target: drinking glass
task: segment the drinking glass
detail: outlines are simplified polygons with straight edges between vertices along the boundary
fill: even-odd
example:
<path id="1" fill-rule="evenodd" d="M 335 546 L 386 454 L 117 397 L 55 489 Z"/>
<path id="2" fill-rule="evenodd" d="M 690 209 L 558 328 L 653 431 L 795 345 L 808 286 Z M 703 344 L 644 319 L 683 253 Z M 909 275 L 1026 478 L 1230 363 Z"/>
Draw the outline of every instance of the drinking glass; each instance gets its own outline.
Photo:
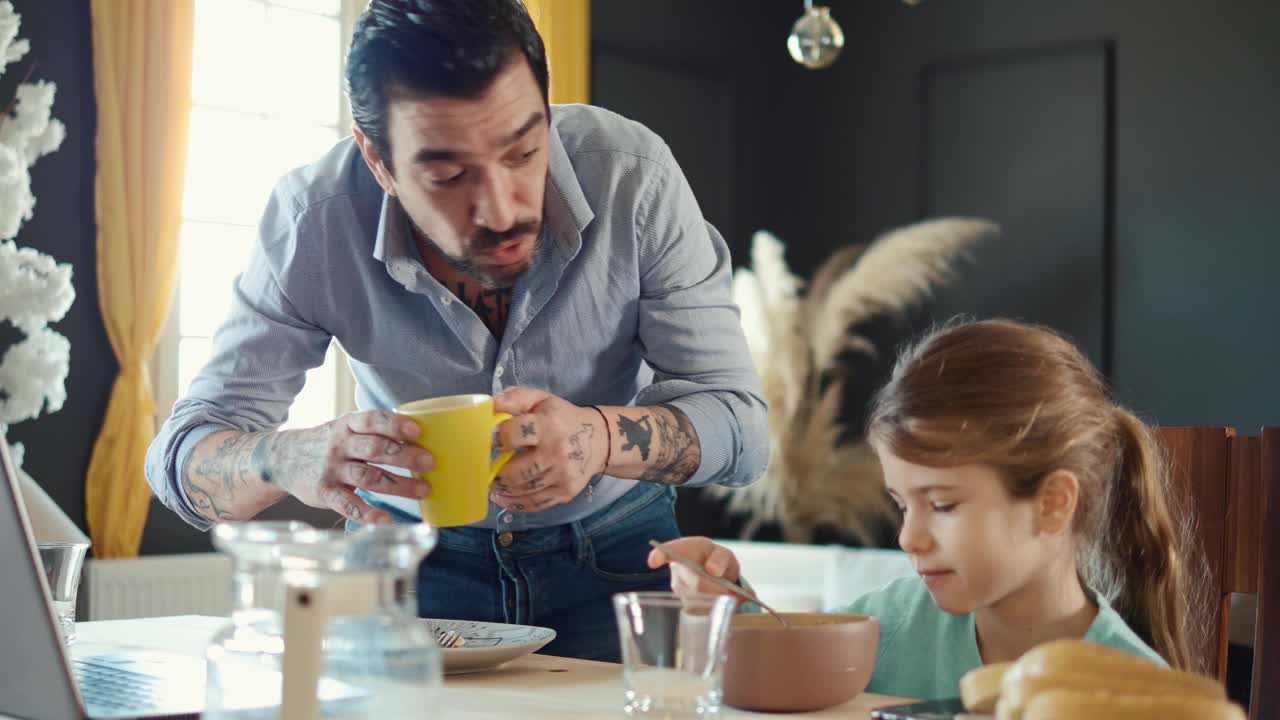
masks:
<path id="1" fill-rule="evenodd" d="M 69 647 L 76 641 L 75 616 L 77 597 L 84 560 L 90 545 L 86 543 L 37 543 L 38 551 L 44 570 L 56 619 L 64 644 Z"/>
<path id="2" fill-rule="evenodd" d="M 624 667 L 624 712 L 629 717 L 662 718 L 719 718 L 726 642 L 737 601 L 729 595 L 687 595 L 683 597 L 667 592 L 634 592 L 614 595 L 614 603 Z"/>

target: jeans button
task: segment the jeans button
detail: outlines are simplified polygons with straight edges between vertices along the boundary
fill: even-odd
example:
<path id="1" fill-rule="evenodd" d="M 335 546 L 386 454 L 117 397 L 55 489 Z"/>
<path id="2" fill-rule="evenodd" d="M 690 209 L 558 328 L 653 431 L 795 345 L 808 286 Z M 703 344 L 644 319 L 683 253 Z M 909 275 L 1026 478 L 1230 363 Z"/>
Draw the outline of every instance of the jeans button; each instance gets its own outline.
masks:
<path id="1" fill-rule="evenodd" d="M 510 546 L 514 541 L 514 535 L 510 532 L 503 532 L 498 537 L 498 541 L 501 546 L 506 547 Z"/>

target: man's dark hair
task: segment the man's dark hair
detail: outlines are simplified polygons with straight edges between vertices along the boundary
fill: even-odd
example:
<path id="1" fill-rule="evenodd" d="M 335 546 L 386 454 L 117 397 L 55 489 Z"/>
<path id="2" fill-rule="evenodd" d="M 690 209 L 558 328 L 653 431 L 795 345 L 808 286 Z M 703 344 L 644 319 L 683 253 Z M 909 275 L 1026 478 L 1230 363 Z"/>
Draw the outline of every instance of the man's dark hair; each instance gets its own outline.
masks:
<path id="1" fill-rule="evenodd" d="M 346 83 L 353 121 L 371 141 L 389 169 L 391 162 L 386 126 L 386 114 L 390 99 L 397 94 L 470 98 L 479 97 L 510 62 L 521 56 L 528 62 L 547 102 L 549 81 L 544 45 L 522 0 L 372 0 L 356 24 L 347 60 Z"/>

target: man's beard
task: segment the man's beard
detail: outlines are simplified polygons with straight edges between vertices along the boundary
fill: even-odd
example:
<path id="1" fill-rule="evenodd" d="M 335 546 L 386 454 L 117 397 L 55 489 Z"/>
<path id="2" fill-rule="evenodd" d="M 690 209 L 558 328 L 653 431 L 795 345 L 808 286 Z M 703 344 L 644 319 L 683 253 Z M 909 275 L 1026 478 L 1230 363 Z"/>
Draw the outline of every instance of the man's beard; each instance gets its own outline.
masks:
<path id="1" fill-rule="evenodd" d="M 517 223 L 508 230 L 500 233 L 483 228 L 470 238 L 470 242 L 465 245 L 462 257 L 453 257 L 437 244 L 414 222 L 414 228 L 420 238 L 437 252 L 450 267 L 469 276 L 487 289 L 511 288 L 518 279 L 534 262 L 541 244 L 541 224 L 539 220 L 527 220 Z M 533 236 L 533 242 L 527 257 L 523 261 L 498 268 L 488 267 L 476 262 L 476 255 L 487 251 L 506 241 L 522 238 L 527 235 Z"/>

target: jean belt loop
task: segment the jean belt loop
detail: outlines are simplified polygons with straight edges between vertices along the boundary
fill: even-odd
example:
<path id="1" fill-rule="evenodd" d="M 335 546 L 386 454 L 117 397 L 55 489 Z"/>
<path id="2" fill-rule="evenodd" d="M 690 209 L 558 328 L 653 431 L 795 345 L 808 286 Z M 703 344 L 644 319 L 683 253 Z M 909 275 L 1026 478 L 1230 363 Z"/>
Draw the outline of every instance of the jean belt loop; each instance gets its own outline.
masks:
<path id="1" fill-rule="evenodd" d="M 581 520 L 576 520 L 569 523 L 570 528 L 573 535 L 573 548 L 575 559 L 575 563 L 579 566 L 589 563 L 591 556 L 591 552 L 590 540 Z"/>

